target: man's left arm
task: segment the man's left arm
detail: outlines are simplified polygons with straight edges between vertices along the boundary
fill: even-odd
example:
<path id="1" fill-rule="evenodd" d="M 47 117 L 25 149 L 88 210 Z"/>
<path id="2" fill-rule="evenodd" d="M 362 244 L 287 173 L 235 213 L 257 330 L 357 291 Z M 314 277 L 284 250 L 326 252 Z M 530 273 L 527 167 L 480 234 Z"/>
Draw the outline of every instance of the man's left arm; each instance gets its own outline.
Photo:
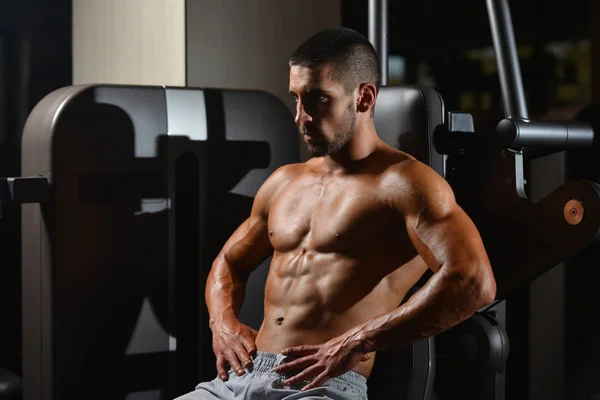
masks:
<path id="1" fill-rule="evenodd" d="M 404 175 L 409 177 L 409 198 L 400 195 L 394 205 L 405 218 L 407 231 L 416 250 L 434 273 L 427 283 L 404 304 L 390 313 L 378 317 L 356 328 L 355 334 L 366 352 L 375 351 L 408 343 L 440 333 L 454 326 L 473 315 L 479 309 L 495 300 L 496 286 L 489 260 L 479 233 L 471 220 L 455 201 L 454 195 L 448 183 L 428 167 L 418 162 L 411 161 Z"/>
<path id="2" fill-rule="evenodd" d="M 305 389 L 321 385 L 327 380 L 350 370 L 360 361 L 364 361 L 368 353 L 402 345 L 443 332 L 473 315 L 476 311 L 494 300 L 496 285 L 488 258 L 479 233 L 471 220 L 456 202 L 452 191 L 447 182 L 430 168 L 416 161 L 408 161 L 400 165 L 403 182 L 398 185 L 399 191 L 389 203 L 404 217 L 408 234 L 416 250 L 434 273 L 427 283 L 406 302 L 391 312 L 379 316 L 351 329 L 343 335 L 319 346 L 304 346 L 288 349 L 282 353 L 302 357 L 277 369 L 282 372 L 305 368 L 301 373 L 286 382 L 290 384 L 309 378 L 315 378 Z"/>

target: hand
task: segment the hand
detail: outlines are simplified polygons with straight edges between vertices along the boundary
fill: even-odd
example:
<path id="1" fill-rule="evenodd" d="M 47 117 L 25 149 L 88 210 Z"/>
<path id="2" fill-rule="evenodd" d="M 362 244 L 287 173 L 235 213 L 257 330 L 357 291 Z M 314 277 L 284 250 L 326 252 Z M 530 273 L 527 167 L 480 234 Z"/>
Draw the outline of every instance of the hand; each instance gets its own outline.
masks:
<path id="1" fill-rule="evenodd" d="M 217 372 L 220 378 L 225 382 L 228 378 L 228 374 L 226 366 L 227 361 L 238 376 L 245 375 L 244 369 L 252 365 L 252 357 L 256 352 L 255 340 L 257 335 L 257 331 L 243 324 L 233 317 L 227 319 L 221 319 L 211 324 L 211 328 L 213 333 L 213 351 L 217 358 L 216 362 Z"/>
<path id="2" fill-rule="evenodd" d="M 317 387 L 321 385 L 331 378 L 341 375 L 351 370 L 361 361 L 366 361 L 370 359 L 370 355 L 363 352 L 362 347 L 359 341 L 352 339 L 348 336 L 340 336 L 332 339 L 324 344 L 318 345 L 308 345 L 295 347 L 284 349 L 281 353 L 287 356 L 299 358 L 274 368 L 277 373 L 290 373 L 301 371 L 301 372 L 285 381 L 284 385 L 291 385 L 311 378 L 316 377 L 312 382 L 302 388 L 302 391 L 308 390 Z"/>

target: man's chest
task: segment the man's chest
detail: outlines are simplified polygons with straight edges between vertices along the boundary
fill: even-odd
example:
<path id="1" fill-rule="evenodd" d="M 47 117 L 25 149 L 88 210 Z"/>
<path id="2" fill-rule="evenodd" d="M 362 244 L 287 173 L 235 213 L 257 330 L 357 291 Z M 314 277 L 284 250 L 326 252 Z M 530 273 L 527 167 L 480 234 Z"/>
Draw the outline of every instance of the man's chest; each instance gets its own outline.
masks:
<path id="1" fill-rule="evenodd" d="M 340 252 L 356 246 L 363 246 L 378 238 L 383 233 L 399 224 L 399 217 L 394 211 L 382 190 L 370 182 L 358 181 L 343 182 L 322 182 L 290 184 L 273 202 L 269 211 L 269 233 L 272 246 L 279 251 L 289 251 L 299 247 L 322 252 Z"/>

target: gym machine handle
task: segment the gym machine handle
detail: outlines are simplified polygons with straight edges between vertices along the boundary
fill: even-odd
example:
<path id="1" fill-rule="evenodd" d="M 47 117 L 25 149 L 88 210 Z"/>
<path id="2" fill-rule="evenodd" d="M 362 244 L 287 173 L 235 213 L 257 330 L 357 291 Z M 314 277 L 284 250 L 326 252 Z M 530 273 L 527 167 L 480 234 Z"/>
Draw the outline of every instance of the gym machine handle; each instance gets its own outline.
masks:
<path id="1" fill-rule="evenodd" d="M 594 139 L 594 132 L 589 122 L 577 121 L 536 121 L 511 118 L 506 118 L 499 122 L 495 131 L 495 145 L 500 148 L 518 150 L 525 148 L 537 148 L 549 150 L 553 152 L 586 148 L 592 147 Z M 439 152 L 446 154 L 456 153 L 460 149 L 466 149 L 474 143 L 475 133 L 473 121 L 471 114 L 456 112 L 448 112 L 446 125 L 440 127 L 436 136 L 436 147 Z"/>
<path id="2" fill-rule="evenodd" d="M 496 136 L 500 147 L 513 148 L 534 147 L 551 148 L 557 151 L 589 147 L 593 144 L 594 133 L 590 125 L 586 122 L 540 121 L 536 121 L 507 118 L 501 121 L 496 128 Z"/>
<path id="3" fill-rule="evenodd" d="M 31 177 L 0 178 L 0 217 L 2 217 L 2 208 L 4 204 L 42 203 L 48 201 L 49 186 L 47 178 L 42 176 L 29 176 Z"/>

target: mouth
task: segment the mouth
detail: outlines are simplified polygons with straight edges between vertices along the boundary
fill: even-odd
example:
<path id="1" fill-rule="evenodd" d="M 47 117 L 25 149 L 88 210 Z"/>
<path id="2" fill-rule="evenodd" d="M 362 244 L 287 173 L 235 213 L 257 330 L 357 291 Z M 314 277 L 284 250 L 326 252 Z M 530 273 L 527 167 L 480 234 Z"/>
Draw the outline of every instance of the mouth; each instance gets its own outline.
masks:
<path id="1" fill-rule="evenodd" d="M 306 141 L 314 141 L 318 140 L 322 138 L 322 135 L 312 132 L 306 132 L 302 134 Z"/>
<path id="2" fill-rule="evenodd" d="M 318 136 L 308 135 L 310 134 L 305 134 L 304 137 L 305 141 L 309 143 L 312 143 L 320 141 L 320 139 Z"/>

